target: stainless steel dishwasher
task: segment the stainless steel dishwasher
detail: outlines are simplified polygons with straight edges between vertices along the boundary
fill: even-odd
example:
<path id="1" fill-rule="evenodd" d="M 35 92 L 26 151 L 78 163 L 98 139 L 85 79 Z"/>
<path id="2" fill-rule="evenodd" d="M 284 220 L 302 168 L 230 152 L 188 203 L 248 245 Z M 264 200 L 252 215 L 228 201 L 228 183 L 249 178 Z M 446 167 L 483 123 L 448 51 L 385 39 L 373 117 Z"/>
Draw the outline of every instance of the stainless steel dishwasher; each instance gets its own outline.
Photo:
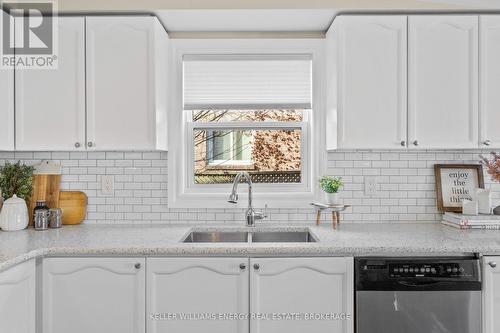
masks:
<path id="1" fill-rule="evenodd" d="M 355 260 L 356 318 L 356 333 L 481 333 L 481 272 L 478 258 L 359 258 Z"/>

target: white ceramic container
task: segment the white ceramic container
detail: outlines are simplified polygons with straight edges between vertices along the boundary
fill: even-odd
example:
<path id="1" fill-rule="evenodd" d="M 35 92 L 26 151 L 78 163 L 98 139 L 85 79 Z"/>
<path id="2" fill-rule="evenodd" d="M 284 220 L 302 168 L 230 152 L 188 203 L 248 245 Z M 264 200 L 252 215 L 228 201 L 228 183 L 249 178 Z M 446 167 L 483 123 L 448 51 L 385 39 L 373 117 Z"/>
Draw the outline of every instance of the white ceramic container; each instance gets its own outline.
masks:
<path id="1" fill-rule="evenodd" d="M 325 191 L 325 199 L 327 204 L 334 205 L 340 205 L 341 203 L 340 194 L 338 193 L 326 193 Z"/>
<path id="2" fill-rule="evenodd" d="M 478 210 L 479 214 L 491 214 L 492 201 L 491 192 L 490 190 L 482 189 L 478 189 L 476 193 L 476 196 L 478 204 Z"/>
<path id="3" fill-rule="evenodd" d="M 15 195 L 4 202 L 4 204 L 0 213 L 0 228 L 5 231 L 14 231 L 21 230 L 25 229 L 28 225 L 29 221 L 28 210 L 25 200 L 21 199 Z"/>

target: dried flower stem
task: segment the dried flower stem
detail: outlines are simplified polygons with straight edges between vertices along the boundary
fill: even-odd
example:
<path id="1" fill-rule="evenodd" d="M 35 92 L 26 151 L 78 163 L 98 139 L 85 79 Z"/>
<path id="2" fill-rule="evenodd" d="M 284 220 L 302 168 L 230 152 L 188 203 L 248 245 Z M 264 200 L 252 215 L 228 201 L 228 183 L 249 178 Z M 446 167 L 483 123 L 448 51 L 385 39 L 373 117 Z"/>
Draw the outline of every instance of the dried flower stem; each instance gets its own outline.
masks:
<path id="1" fill-rule="evenodd" d="M 500 182 L 500 155 L 495 152 L 491 152 L 491 157 L 489 158 L 486 157 L 481 155 L 481 163 L 488 169 L 487 171 L 493 181 Z"/>

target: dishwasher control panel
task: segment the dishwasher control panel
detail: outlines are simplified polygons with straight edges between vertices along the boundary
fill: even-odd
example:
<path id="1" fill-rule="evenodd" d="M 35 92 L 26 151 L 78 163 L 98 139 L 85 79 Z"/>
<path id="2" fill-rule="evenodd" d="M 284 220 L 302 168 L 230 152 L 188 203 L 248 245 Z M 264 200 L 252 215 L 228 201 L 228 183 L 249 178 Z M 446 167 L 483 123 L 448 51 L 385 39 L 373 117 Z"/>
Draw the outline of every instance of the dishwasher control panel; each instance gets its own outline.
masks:
<path id="1" fill-rule="evenodd" d="M 435 263 L 423 263 L 396 263 L 388 265 L 388 272 L 390 277 L 437 277 L 446 278 L 446 277 L 453 278 L 451 277 L 471 276 L 472 272 L 466 271 L 466 267 L 457 262 Z"/>
<path id="2" fill-rule="evenodd" d="M 440 288 L 462 290 L 465 288 L 475 288 L 480 290 L 481 284 L 481 274 L 479 262 L 478 258 L 455 258 L 451 257 L 445 258 L 427 258 L 423 257 L 415 258 L 378 258 L 364 257 L 366 258 L 355 258 L 355 281 L 357 290 L 384 290 L 384 288 L 391 288 L 394 290 L 414 290 L 428 288 Z"/>

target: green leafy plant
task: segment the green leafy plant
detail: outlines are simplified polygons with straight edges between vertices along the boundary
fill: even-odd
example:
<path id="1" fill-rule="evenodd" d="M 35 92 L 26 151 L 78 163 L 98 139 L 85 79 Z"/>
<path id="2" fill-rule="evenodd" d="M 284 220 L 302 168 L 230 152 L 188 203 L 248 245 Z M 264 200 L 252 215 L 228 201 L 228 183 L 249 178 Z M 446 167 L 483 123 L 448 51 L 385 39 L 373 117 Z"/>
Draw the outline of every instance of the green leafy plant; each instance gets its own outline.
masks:
<path id="1" fill-rule="evenodd" d="M 343 181 L 341 177 L 323 176 L 319 179 L 320 188 L 321 187 L 325 193 L 337 193 L 342 186 L 344 185 Z"/>
<path id="2" fill-rule="evenodd" d="M 7 161 L 4 166 L 0 167 L 0 188 L 4 199 L 7 199 L 11 197 L 15 194 L 20 198 L 27 200 L 31 195 L 33 187 L 33 183 L 32 182 L 34 167 L 23 164 L 19 161 L 17 163 L 13 164 Z"/>

